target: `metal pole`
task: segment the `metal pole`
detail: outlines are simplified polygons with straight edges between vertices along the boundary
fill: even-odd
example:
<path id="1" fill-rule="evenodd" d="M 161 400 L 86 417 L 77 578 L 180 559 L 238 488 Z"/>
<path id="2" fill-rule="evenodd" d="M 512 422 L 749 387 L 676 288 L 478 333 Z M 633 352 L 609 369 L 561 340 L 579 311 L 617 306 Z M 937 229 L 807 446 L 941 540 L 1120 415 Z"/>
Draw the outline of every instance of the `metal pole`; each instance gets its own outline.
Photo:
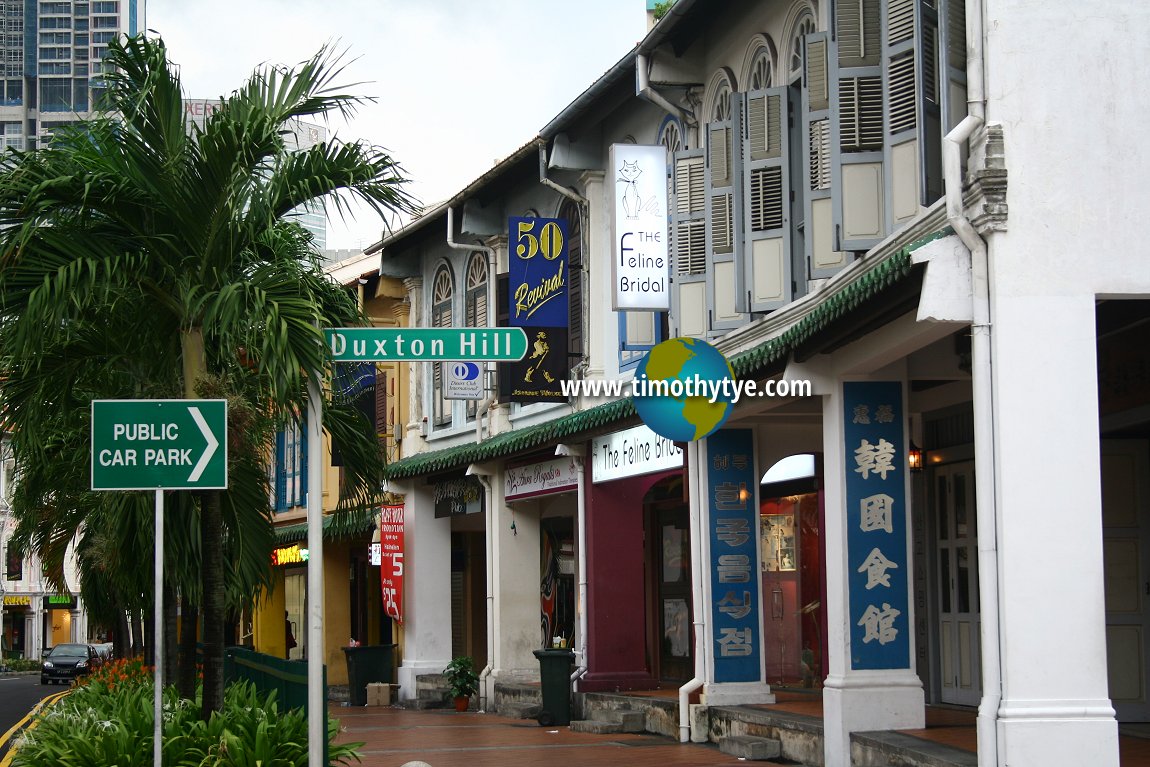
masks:
<path id="1" fill-rule="evenodd" d="M 154 734 L 153 761 L 154 767 L 162 767 L 162 708 L 163 686 L 162 672 L 163 662 L 163 570 L 164 548 L 164 497 L 162 489 L 155 489 L 155 551 L 154 574 Z"/>
<path id="2" fill-rule="evenodd" d="M 323 685 L 323 670 L 324 650 L 322 630 L 323 620 L 323 591 L 324 587 L 322 525 L 322 486 L 323 472 L 322 449 L 322 395 L 318 373 L 309 377 L 308 388 L 307 439 L 308 464 L 307 521 L 308 560 L 307 571 L 307 633 L 308 721 L 308 767 L 323 767 L 324 744 L 326 737 L 326 710 Z"/>

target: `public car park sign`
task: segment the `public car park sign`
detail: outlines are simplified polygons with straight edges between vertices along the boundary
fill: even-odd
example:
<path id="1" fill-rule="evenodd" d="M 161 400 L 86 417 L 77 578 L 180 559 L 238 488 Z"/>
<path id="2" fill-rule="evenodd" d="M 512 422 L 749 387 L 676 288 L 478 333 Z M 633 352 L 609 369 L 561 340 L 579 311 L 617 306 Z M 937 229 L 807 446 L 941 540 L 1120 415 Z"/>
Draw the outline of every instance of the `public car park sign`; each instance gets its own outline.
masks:
<path id="1" fill-rule="evenodd" d="M 92 400 L 91 489 L 96 490 L 198 490 L 227 489 L 227 400 Z"/>

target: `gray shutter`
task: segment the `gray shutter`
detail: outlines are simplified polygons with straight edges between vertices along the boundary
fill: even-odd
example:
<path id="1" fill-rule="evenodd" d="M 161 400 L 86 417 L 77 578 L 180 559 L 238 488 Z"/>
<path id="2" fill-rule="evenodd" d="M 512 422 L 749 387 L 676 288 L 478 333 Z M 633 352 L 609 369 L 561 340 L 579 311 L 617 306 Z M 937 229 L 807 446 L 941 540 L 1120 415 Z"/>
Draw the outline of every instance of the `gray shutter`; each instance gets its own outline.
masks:
<path id="1" fill-rule="evenodd" d="M 877 23 L 881 28 L 881 0 L 847 0 L 834 5 L 836 37 L 828 46 L 828 75 L 831 105 L 832 214 L 835 231 L 835 250 L 866 251 L 883 239 L 888 231 L 884 163 L 884 108 L 883 63 L 880 50 L 874 48 L 873 29 Z"/>
<path id="2" fill-rule="evenodd" d="M 920 206 L 927 206 L 942 195 L 941 122 L 938 41 L 938 16 L 934 0 L 886 0 L 888 19 L 884 49 L 885 94 L 888 118 L 885 140 L 885 159 L 888 178 L 888 224 L 892 230 L 906 224 L 918 215 Z"/>
<path id="3" fill-rule="evenodd" d="M 676 152 L 673 156 L 671 181 L 672 305 L 670 323 L 673 335 L 701 337 L 707 333 L 707 278 L 705 161 L 702 149 Z"/>
<path id="4" fill-rule="evenodd" d="M 828 33 L 822 32 L 806 36 L 802 90 L 802 131 L 804 166 L 802 189 L 804 209 L 804 244 L 807 275 L 798 275 L 798 279 L 830 277 L 848 263 L 847 252 L 836 250 L 832 195 L 832 113 L 830 107 L 831 71 L 838 69 L 830 67 L 832 46 Z"/>
<path id="5" fill-rule="evenodd" d="M 742 278 L 738 296 L 740 308 L 752 312 L 764 312 L 779 308 L 792 300 L 791 233 L 787 87 L 778 87 L 749 92 L 744 95 L 742 153 L 744 166 L 743 183 L 743 215 L 742 229 L 745 233 Z"/>
<path id="6" fill-rule="evenodd" d="M 741 265 L 740 208 L 742 193 L 741 138 L 741 98 L 732 93 L 731 104 L 731 118 L 705 125 L 706 252 L 708 257 L 707 280 L 708 284 L 706 305 L 710 316 L 709 331 L 735 328 L 745 323 L 746 317 L 739 307 L 738 296 L 742 279 L 738 272 Z"/>
<path id="7" fill-rule="evenodd" d="M 965 9 L 965 0 L 939 0 L 938 16 L 940 24 L 940 48 L 943 55 L 943 91 L 940 95 L 943 133 L 950 132 L 967 114 L 967 92 L 966 63 L 967 53 Z"/>

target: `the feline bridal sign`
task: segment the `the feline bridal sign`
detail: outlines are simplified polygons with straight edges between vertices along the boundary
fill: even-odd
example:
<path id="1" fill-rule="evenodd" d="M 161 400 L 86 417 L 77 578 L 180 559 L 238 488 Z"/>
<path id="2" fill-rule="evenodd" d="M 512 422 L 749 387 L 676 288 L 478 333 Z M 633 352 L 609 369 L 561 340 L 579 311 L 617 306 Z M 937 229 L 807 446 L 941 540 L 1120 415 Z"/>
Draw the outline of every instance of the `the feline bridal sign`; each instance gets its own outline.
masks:
<path id="1" fill-rule="evenodd" d="M 669 310 L 670 306 L 667 189 L 667 149 L 662 146 L 644 146 L 629 144 L 613 144 L 610 148 L 610 169 L 613 187 L 612 204 L 613 264 L 613 309 L 623 311 Z"/>

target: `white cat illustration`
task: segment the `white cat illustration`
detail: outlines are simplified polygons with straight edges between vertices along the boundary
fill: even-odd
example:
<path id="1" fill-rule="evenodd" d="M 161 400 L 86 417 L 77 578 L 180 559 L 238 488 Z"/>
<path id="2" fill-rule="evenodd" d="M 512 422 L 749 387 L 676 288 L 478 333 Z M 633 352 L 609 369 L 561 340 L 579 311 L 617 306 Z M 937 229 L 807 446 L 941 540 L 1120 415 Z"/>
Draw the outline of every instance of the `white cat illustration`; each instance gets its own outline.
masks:
<path id="1" fill-rule="evenodd" d="M 630 162 L 624 161 L 619 171 L 621 181 L 627 185 L 622 196 L 622 205 L 627 219 L 638 219 L 641 206 L 641 202 L 636 182 L 642 171 L 638 166 L 638 162 Z"/>

